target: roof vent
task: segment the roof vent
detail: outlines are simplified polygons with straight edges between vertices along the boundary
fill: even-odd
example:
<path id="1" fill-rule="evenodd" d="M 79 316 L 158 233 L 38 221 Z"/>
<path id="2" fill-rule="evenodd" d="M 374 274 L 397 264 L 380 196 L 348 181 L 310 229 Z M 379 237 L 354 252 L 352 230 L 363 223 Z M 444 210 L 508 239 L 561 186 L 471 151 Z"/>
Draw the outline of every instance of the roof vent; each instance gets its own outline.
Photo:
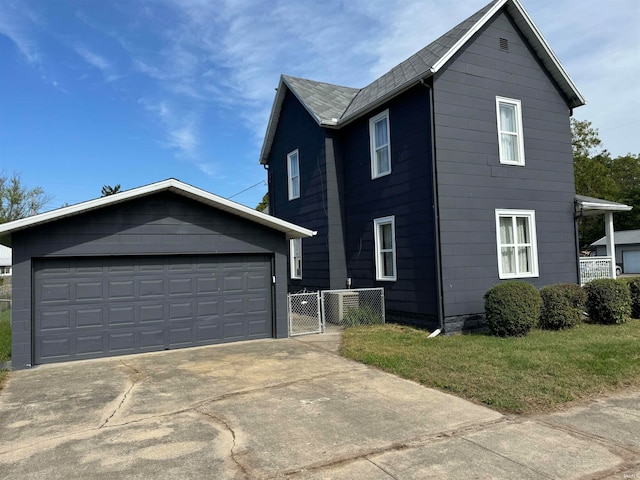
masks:
<path id="1" fill-rule="evenodd" d="M 499 48 L 504 51 L 509 51 L 509 44 L 508 39 L 503 38 L 499 38 Z"/>

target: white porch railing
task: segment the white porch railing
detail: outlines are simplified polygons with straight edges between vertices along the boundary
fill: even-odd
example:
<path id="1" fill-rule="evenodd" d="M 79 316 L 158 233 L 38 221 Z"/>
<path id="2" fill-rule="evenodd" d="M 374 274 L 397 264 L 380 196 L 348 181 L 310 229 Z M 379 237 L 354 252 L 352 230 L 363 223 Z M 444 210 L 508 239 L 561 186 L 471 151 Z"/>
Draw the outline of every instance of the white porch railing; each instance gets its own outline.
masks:
<path id="1" fill-rule="evenodd" d="M 614 278 L 613 266 L 611 257 L 599 256 L 595 257 L 583 257 L 579 259 L 580 273 L 580 283 L 582 287 L 587 283 L 593 280 L 603 278 Z"/>

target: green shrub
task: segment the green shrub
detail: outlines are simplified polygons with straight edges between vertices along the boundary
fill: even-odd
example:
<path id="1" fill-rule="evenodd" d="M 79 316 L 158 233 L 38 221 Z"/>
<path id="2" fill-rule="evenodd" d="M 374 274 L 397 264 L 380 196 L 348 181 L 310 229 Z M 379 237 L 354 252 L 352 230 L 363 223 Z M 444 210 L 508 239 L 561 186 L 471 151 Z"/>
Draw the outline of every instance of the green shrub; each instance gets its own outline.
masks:
<path id="1" fill-rule="evenodd" d="M 540 315 L 541 298 L 537 289 L 531 284 L 521 281 L 512 281 L 498 284 L 488 290 L 484 295 L 486 319 L 488 328 L 493 335 L 504 337 L 513 336 L 525 336 L 537 322 Z"/>
<path id="2" fill-rule="evenodd" d="M 558 330 L 572 327 L 581 322 L 586 298 L 585 293 L 581 287 L 575 284 L 556 284 L 543 287 L 540 291 L 542 302 L 539 323 L 540 328 L 552 330 Z"/>
<path id="3" fill-rule="evenodd" d="M 350 327 L 362 325 L 381 324 L 383 323 L 381 313 L 373 308 L 368 306 L 349 309 L 344 315 L 342 321 L 342 325 L 346 327 Z"/>
<path id="4" fill-rule="evenodd" d="M 608 278 L 604 279 L 597 279 L 588 283 L 585 287 L 587 294 L 587 309 L 590 319 L 596 323 L 605 324 L 620 324 L 627 321 L 631 313 L 631 300 L 629 289 L 625 283 L 613 279 Z"/>
<path id="5" fill-rule="evenodd" d="M 636 278 L 628 283 L 631 299 L 631 316 L 636 319 L 640 319 L 640 278 Z"/>

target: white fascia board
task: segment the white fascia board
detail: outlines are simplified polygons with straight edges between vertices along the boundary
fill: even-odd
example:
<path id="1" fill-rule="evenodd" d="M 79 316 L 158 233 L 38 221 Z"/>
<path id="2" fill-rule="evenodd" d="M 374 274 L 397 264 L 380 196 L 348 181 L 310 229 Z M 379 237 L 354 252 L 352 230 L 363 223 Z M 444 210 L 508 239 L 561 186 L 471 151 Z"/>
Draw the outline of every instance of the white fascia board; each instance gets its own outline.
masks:
<path id="1" fill-rule="evenodd" d="M 235 215 L 239 216 L 284 233 L 290 238 L 304 238 L 314 236 L 317 232 L 263 213 L 232 201 L 189 185 L 174 179 L 169 179 L 130 190 L 73 205 L 0 225 L 0 234 L 5 234 L 87 212 L 110 205 L 124 202 L 136 198 L 163 191 L 169 191 L 189 197 L 195 200 Z"/>
<path id="2" fill-rule="evenodd" d="M 471 37 L 477 33 L 486 23 L 494 15 L 506 4 L 508 0 L 502 0 L 494 5 L 490 10 L 486 12 L 481 19 L 477 21 L 473 27 L 462 36 L 446 54 L 432 66 L 431 71 L 432 73 L 436 73 L 441 68 L 469 41 Z"/>
<path id="3" fill-rule="evenodd" d="M 618 211 L 631 211 L 633 207 L 628 205 L 622 204 L 610 204 L 591 202 L 579 202 L 583 209 L 588 210 Z"/>

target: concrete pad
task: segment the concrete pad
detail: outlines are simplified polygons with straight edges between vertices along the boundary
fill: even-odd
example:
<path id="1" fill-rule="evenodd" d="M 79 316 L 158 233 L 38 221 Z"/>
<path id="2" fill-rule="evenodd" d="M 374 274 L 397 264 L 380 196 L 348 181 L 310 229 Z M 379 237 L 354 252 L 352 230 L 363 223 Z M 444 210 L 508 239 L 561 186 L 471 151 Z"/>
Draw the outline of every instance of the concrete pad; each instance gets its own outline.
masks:
<path id="1" fill-rule="evenodd" d="M 432 441 L 419 447 L 391 451 L 369 457 L 369 460 L 396 479 L 411 480 L 446 479 L 456 480 L 464 478 L 482 478 L 500 480 L 509 480 L 518 479 L 525 480 L 548 479 L 548 477 L 500 455 L 494 453 L 463 438 L 449 438 Z"/>
<path id="2" fill-rule="evenodd" d="M 332 353 L 339 354 L 341 346 L 342 331 L 337 331 L 333 332 L 329 332 L 322 334 L 314 334 L 299 336 L 295 337 L 295 340 L 305 343 L 312 346 L 326 350 Z"/>
<path id="3" fill-rule="evenodd" d="M 398 480 L 398 477 L 393 477 L 369 460 L 367 458 L 341 463 L 324 468 L 309 470 L 304 470 L 285 476 L 289 479 L 320 480 L 352 480 L 356 479 L 377 480 Z"/>
<path id="4" fill-rule="evenodd" d="M 479 431 L 464 435 L 465 439 L 487 450 L 523 466 L 528 470 L 554 478 L 571 479 L 584 477 L 609 470 L 624 464 L 625 459 L 605 446 L 586 437 L 578 435 L 573 435 L 563 430 L 553 428 L 528 419 L 527 421 L 496 425 Z"/>
<path id="5" fill-rule="evenodd" d="M 34 443 L 16 445 L 12 452 L 0 454 L 0 468 L 3 480 L 44 479 L 110 479 L 117 478 L 138 479 L 215 478 L 233 478 L 240 471 L 229 455 L 233 445 L 233 439 L 223 426 L 213 423 L 209 417 L 195 413 L 186 413 L 168 418 L 152 419 L 114 428 L 104 428 L 46 440 L 33 439 Z"/>
<path id="6" fill-rule="evenodd" d="M 572 408 L 568 410 L 538 417 L 543 421 L 559 425 L 595 436 L 621 446 L 630 448 L 640 452 L 640 392 L 627 392 L 627 393 L 611 396 L 594 401 L 586 405 Z M 640 471 L 637 478 L 640 480 Z"/>
<path id="7" fill-rule="evenodd" d="M 306 466 L 323 465 L 397 446 L 445 431 L 455 430 L 500 420 L 502 415 L 494 411 L 376 370 L 368 369 L 345 372 L 280 387 L 275 390 L 269 389 L 205 404 L 201 410 L 222 417 L 235 429 L 239 456 L 245 453 L 264 471 L 271 473 L 295 471 Z"/>

